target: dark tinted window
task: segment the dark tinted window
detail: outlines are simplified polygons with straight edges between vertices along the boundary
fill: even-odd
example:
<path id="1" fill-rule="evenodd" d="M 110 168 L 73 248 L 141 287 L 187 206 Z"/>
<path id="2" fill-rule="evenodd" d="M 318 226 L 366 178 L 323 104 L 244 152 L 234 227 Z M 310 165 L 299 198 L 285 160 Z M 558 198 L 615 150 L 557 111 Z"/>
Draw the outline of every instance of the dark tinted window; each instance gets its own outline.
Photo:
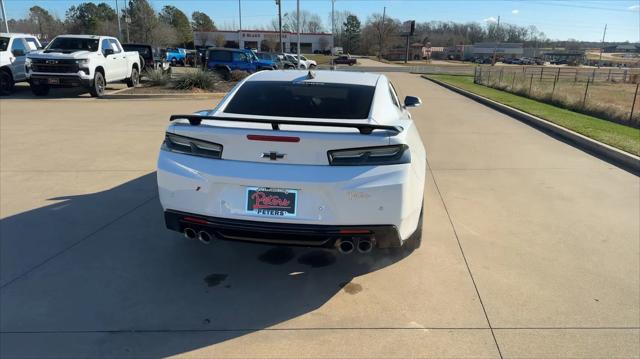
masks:
<path id="1" fill-rule="evenodd" d="M 214 50 L 209 52 L 209 59 L 212 61 L 227 62 L 231 62 L 231 52 L 227 51 L 224 51 Z"/>
<path id="2" fill-rule="evenodd" d="M 247 60 L 247 54 L 238 52 L 233 52 L 233 61 L 236 62 L 246 62 Z"/>
<path id="3" fill-rule="evenodd" d="M 225 113 L 272 116 L 341 119 L 364 119 L 368 117 L 375 89 L 373 86 L 294 82 L 280 82 L 250 81 L 243 84 L 239 89 L 225 109 Z"/>
<path id="4" fill-rule="evenodd" d="M 0 37 L 0 51 L 6 51 L 8 47 L 9 42 L 9 38 L 7 37 Z"/>
<path id="5" fill-rule="evenodd" d="M 124 44 L 123 47 L 125 51 L 136 51 L 140 54 L 139 55 L 145 58 L 149 58 L 152 56 L 150 48 L 146 46 L 136 45 L 130 45 Z"/>
<path id="6" fill-rule="evenodd" d="M 98 39 L 79 38 L 61 37 L 57 37 L 47 46 L 46 50 L 49 51 L 59 50 L 62 51 L 79 51 L 84 50 L 94 52 L 98 50 L 99 43 Z"/>

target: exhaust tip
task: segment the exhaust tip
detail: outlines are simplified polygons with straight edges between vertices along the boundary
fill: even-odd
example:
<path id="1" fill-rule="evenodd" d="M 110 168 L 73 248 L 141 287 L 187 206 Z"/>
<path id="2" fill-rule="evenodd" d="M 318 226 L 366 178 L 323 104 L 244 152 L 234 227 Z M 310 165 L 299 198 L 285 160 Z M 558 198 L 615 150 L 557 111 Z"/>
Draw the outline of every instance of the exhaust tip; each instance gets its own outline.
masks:
<path id="1" fill-rule="evenodd" d="M 357 248 L 360 253 L 367 253 L 371 252 L 373 248 L 373 244 L 371 240 L 367 239 L 363 239 L 358 242 Z"/>
<path id="2" fill-rule="evenodd" d="M 210 244 L 212 237 L 209 233 L 204 231 L 200 231 L 198 234 L 198 237 L 199 241 L 205 244 Z"/>
<path id="3" fill-rule="evenodd" d="M 344 254 L 348 254 L 352 253 L 355 249 L 355 245 L 353 241 L 351 240 L 339 240 L 336 242 L 336 246 L 339 252 Z"/>
<path id="4" fill-rule="evenodd" d="M 195 230 L 191 228 L 185 228 L 183 232 L 185 237 L 186 238 L 191 240 L 196 238 L 197 236 L 197 234 Z"/>

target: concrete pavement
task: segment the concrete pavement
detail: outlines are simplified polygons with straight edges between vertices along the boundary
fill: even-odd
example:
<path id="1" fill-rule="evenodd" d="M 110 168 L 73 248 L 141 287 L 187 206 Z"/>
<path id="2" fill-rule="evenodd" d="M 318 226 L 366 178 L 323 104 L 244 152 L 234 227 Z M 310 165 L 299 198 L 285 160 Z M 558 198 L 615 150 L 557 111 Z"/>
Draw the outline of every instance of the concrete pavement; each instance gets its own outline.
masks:
<path id="1" fill-rule="evenodd" d="M 412 111 L 428 151 L 430 168 L 426 185 L 423 247 L 404 259 L 387 254 L 340 256 L 331 252 L 220 242 L 205 247 L 164 229 L 155 186 L 154 163 L 169 115 L 213 107 L 213 101 L 56 99 L 35 101 L 3 99 L 0 103 L 0 357 L 146 357 L 169 356 L 202 357 L 456 357 L 638 357 L 640 353 L 640 223 L 640 185 L 638 178 L 498 113 L 413 75 L 390 74 L 401 95 L 421 95 L 425 105 Z"/>

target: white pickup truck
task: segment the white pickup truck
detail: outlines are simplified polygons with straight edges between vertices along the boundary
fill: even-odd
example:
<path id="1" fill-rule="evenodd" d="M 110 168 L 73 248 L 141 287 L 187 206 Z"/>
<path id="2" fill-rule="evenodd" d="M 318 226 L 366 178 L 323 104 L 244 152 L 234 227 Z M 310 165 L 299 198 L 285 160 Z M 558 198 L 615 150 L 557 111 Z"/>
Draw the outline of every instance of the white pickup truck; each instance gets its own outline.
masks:
<path id="1" fill-rule="evenodd" d="M 26 54 L 32 51 L 35 51 L 41 48 L 40 42 L 35 36 L 26 34 L 8 33 L 0 33 L 0 96 L 5 96 L 10 94 L 13 90 L 15 82 L 26 81 L 25 64 Z"/>
<path id="2" fill-rule="evenodd" d="M 135 51 L 125 52 L 117 38 L 105 36 L 85 35 L 62 35 L 55 38 L 42 50 L 29 53 L 25 62 L 27 77 L 33 93 L 39 97 L 48 94 L 50 87 L 65 87 L 82 86 L 88 88 L 92 97 L 100 97 L 104 94 L 107 83 L 125 81 L 128 87 L 134 87 L 139 83 L 140 65 L 139 54 Z"/>

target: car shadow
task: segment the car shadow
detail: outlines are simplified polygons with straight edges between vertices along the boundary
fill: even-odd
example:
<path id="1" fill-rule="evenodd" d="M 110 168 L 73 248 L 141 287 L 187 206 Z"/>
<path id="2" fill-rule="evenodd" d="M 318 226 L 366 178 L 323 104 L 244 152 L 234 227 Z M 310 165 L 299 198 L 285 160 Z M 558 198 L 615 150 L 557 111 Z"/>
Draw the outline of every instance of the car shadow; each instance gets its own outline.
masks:
<path id="1" fill-rule="evenodd" d="M 45 96 L 37 96 L 32 93 L 29 84 L 25 82 L 15 83 L 14 91 L 9 95 L 0 97 L 1 101 L 19 99 L 50 99 L 73 98 L 89 98 L 91 97 L 87 89 L 81 87 L 59 88 L 51 88 L 49 93 Z M 106 90 L 107 94 L 109 93 L 123 88 L 122 84 L 113 83 L 107 85 Z"/>
<path id="2" fill-rule="evenodd" d="M 0 301 L 0 330 L 3 335 L 38 333 L 68 333 L 74 340 L 54 340 L 40 343 L 37 349 L 44 353 L 51 349 L 46 345 L 57 345 L 57 353 L 77 353 L 80 348 L 97 348 L 97 343 L 83 343 L 91 335 L 107 335 L 100 339 L 99 352 L 81 353 L 87 356 L 170 356 L 209 346 L 267 328 L 316 327 L 341 321 L 332 311 L 319 316 L 304 316 L 320 308 L 342 290 L 344 295 L 366 295 L 353 278 L 378 270 L 401 260 L 403 256 L 383 251 L 364 254 L 341 255 L 335 251 L 219 241 L 207 246 L 164 228 L 162 209 L 157 198 L 155 173 L 151 173 L 105 191 L 55 199 L 56 203 L 0 219 L 2 274 Z M 24 355 L 26 349 L 15 344 L 6 346 L 1 352 L 3 357 L 18 357 Z M 119 340 L 117 334 L 126 334 L 157 333 L 132 342 Z"/>

